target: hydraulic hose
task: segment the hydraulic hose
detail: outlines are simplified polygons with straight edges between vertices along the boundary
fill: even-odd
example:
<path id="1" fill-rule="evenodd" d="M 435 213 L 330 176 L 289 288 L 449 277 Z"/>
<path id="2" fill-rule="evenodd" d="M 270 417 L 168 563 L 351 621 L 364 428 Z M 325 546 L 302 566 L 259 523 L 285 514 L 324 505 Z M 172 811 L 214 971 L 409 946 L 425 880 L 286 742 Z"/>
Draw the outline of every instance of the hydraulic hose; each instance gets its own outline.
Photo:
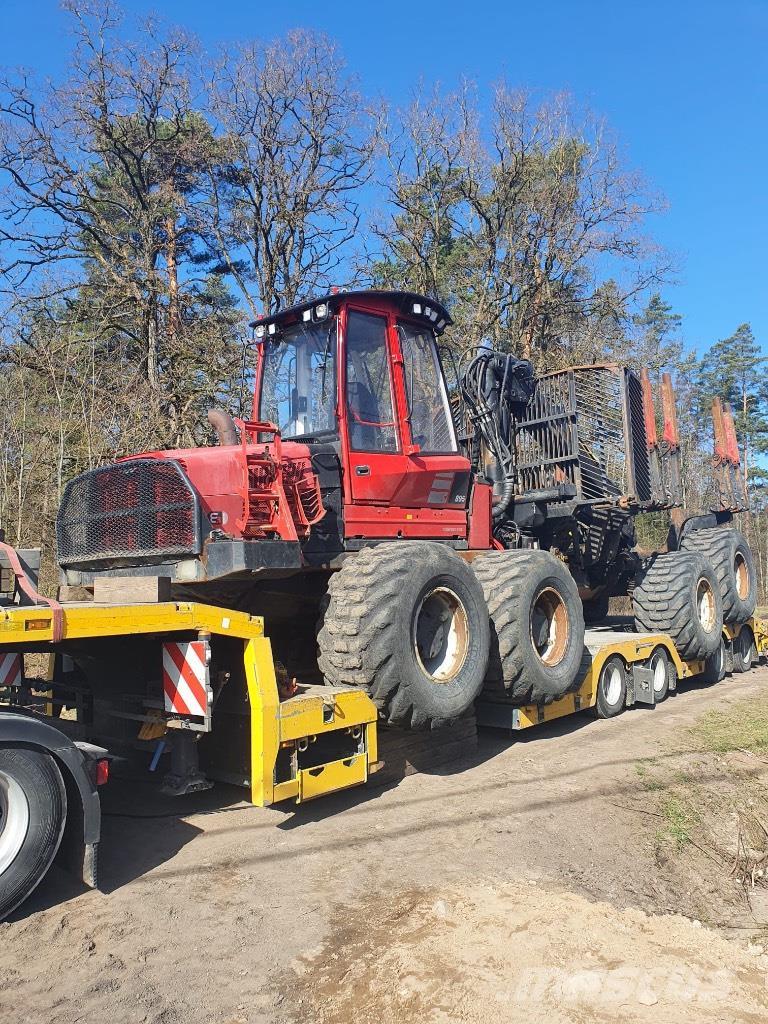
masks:
<path id="1" fill-rule="evenodd" d="M 479 349 L 470 361 L 460 381 L 461 394 L 475 431 L 495 459 L 501 471 L 502 490 L 494 504 L 492 514 L 494 522 L 502 519 L 513 501 L 516 482 L 516 472 L 513 447 L 516 421 L 533 394 L 535 382 L 530 362 L 488 349 Z"/>

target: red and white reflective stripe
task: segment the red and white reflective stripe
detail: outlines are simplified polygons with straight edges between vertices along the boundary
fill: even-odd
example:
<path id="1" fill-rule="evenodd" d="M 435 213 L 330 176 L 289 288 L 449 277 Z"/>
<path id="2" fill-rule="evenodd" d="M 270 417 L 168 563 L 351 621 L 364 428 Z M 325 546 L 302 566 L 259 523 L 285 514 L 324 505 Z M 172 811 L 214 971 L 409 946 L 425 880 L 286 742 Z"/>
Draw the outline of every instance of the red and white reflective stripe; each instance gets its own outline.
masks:
<path id="1" fill-rule="evenodd" d="M 22 662 L 21 655 L 9 653 L 0 654 L 0 687 L 20 686 L 22 682 Z"/>
<path id="2" fill-rule="evenodd" d="M 183 715 L 206 716 L 208 709 L 208 671 L 207 667 L 208 655 L 208 646 L 206 641 L 193 641 L 189 642 L 167 642 L 162 645 L 164 701 L 165 711 Z"/>

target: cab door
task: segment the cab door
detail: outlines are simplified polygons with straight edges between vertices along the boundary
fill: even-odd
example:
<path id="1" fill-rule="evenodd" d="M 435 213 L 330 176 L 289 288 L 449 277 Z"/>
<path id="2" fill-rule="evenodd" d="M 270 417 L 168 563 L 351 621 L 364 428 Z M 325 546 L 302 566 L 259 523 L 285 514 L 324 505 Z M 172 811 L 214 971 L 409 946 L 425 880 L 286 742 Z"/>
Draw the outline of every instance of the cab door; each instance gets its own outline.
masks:
<path id="1" fill-rule="evenodd" d="M 396 411 L 397 407 L 393 383 L 393 355 L 391 350 L 388 317 L 381 313 L 354 307 L 347 307 L 343 324 L 344 382 L 341 391 L 344 403 L 343 419 L 346 423 L 350 496 L 354 503 L 374 503 L 388 506 L 392 504 L 408 470 L 408 458 L 403 449 Z"/>
<path id="2" fill-rule="evenodd" d="M 403 536 L 463 540 L 467 534 L 467 503 L 470 478 L 468 459 L 459 454 L 432 332 L 428 327 L 418 328 L 377 310 L 349 306 L 343 320 L 343 379 L 340 389 L 344 404 L 341 417 L 346 449 L 347 507 L 345 511 L 345 534 L 350 538 Z"/>
<path id="3" fill-rule="evenodd" d="M 467 504 L 470 481 L 470 462 L 459 451 L 443 374 L 433 333 L 429 326 L 399 319 L 395 325 L 399 355 L 397 362 L 402 374 L 402 388 L 405 405 L 405 432 L 407 449 L 411 452 L 405 487 L 397 495 L 403 506 L 463 511 Z"/>

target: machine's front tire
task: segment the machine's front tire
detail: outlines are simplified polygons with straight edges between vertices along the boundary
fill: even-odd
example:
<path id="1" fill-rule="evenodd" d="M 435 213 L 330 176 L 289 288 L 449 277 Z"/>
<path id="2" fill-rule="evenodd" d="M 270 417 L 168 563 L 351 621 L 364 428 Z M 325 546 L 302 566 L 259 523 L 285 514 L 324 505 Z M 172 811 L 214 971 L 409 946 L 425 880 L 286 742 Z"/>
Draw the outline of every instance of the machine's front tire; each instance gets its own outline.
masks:
<path id="1" fill-rule="evenodd" d="M 472 566 L 482 586 L 491 620 L 491 650 L 485 687 L 489 693 L 504 694 L 519 703 L 547 704 L 571 691 L 579 680 L 584 648 L 584 618 L 577 587 L 566 566 L 551 553 L 540 550 L 492 551 L 475 559 Z"/>
<path id="2" fill-rule="evenodd" d="M 4 918 L 30 894 L 46 874 L 60 845 L 66 818 L 66 790 L 59 767 L 50 755 L 24 748 L 0 748 L 0 921 Z"/>
<path id="3" fill-rule="evenodd" d="M 708 557 L 715 571 L 719 584 L 722 597 L 724 622 L 737 624 L 746 622 L 754 613 L 757 597 L 756 576 L 752 552 L 743 534 L 738 530 L 722 527 L 694 531 L 684 537 L 681 547 L 685 551 L 697 551 Z"/>
<path id="4" fill-rule="evenodd" d="M 388 722 L 417 728 L 453 721 L 471 705 L 483 685 L 490 645 L 488 612 L 480 585 L 470 567 L 450 548 L 435 542 L 403 541 L 372 546 L 347 557 L 341 569 L 329 581 L 327 599 L 318 634 L 318 664 L 327 684 L 364 687 Z"/>
<path id="5" fill-rule="evenodd" d="M 632 598 L 636 626 L 639 631 L 669 634 L 683 659 L 706 658 L 716 650 L 721 638 L 723 621 L 720 588 L 713 567 L 703 555 L 692 551 L 678 551 L 654 556 L 634 590 Z"/>

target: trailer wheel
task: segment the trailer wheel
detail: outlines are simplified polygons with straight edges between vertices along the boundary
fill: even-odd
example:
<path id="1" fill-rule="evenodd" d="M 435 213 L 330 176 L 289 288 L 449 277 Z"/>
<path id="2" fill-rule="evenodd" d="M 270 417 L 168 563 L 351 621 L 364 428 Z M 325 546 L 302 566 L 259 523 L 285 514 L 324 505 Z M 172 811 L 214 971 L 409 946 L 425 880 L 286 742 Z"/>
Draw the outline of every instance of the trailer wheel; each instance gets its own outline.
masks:
<path id="1" fill-rule="evenodd" d="M 755 651 L 755 646 L 752 631 L 748 626 L 743 626 L 737 637 L 733 642 L 733 672 L 742 673 L 749 671 L 753 666 Z"/>
<path id="2" fill-rule="evenodd" d="M 633 592 L 633 605 L 636 627 L 639 631 L 668 634 L 672 639 L 681 657 L 685 659 L 704 658 L 715 652 L 720 642 L 723 622 L 720 590 L 714 570 L 709 562 L 702 554 L 691 551 L 679 551 L 655 556 L 645 570 Z"/>
<path id="3" fill-rule="evenodd" d="M 575 582 L 564 564 L 550 553 L 542 550 L 520 551 L 493 551 L 475 559 L 472 565 L 484 591 L 491 621 L 491 651 L 485 685 L 486 691 L 505 694 L 518 702 L 547 704 L 571 691 L 579 681 L 584 645 L 584 623 L 582 607 Z"/>
<path id="4" fill-rule="evenodd" d="M 601 719 L 613 718 L 623 712 L 626 704 L 627 686 L 627 668 L 622 658 L 618 655 L 613 655 L 606 660 L 599 676 L 595 709 L 596 716 Z"/>
<path id="5" fill-rule="evenodd" d="M 363 686 L 388 722 L 417 728 L 453 721 L 470 706 L 481 689 L 487 665 L 490 640 L 488 614 L 481 588 L 469 566 L 451 549 L 435 542 L 403 541 L 366 548 L 346 559 L 341 569 L 329 580 L 327 601 L 318 633 L 319 666 L 328 684 Z"/>
<path id="6" fill-rule="evenodd" d="M 662 647 L 656 647 L 648 661 L 648 666 L 653 675 L 654 704 L 661 703 L 667 698 L 672 680 L 672 674 L 677 671 L 667 651 Z"/>
<path id="7" fill-rule="evenodd" d="M 714 528 L 694 531 L 684 537 L 681 547 L 686 551 L 697 551 L 707 556 L 711 562 L 718 580 L 722 597 L 724 623 L 744 623 L 751 617 L 755 609 L 757 599 L 755 570 L 753 556 L 746 539 L 740 531 L 728 528 Z"/>
<path id="8" fill-rule="evenodd" d="M 726 676 L 726 645 L 722 638 L 720 644 L 714 653 L 709 656 L 706 660 L 704 669 L 700 676 L 703 683 L 710 684 L 714 684 L 721 681 Z"/>
<path id="9" fill-rule="evenodd" d="M 4 918 L 30 894 L 46 874 L 61 842 L 66 816 L 66 791 L 60 770 L 51 756 L 24 748 L 0 748 L 0 920 Z"/>

